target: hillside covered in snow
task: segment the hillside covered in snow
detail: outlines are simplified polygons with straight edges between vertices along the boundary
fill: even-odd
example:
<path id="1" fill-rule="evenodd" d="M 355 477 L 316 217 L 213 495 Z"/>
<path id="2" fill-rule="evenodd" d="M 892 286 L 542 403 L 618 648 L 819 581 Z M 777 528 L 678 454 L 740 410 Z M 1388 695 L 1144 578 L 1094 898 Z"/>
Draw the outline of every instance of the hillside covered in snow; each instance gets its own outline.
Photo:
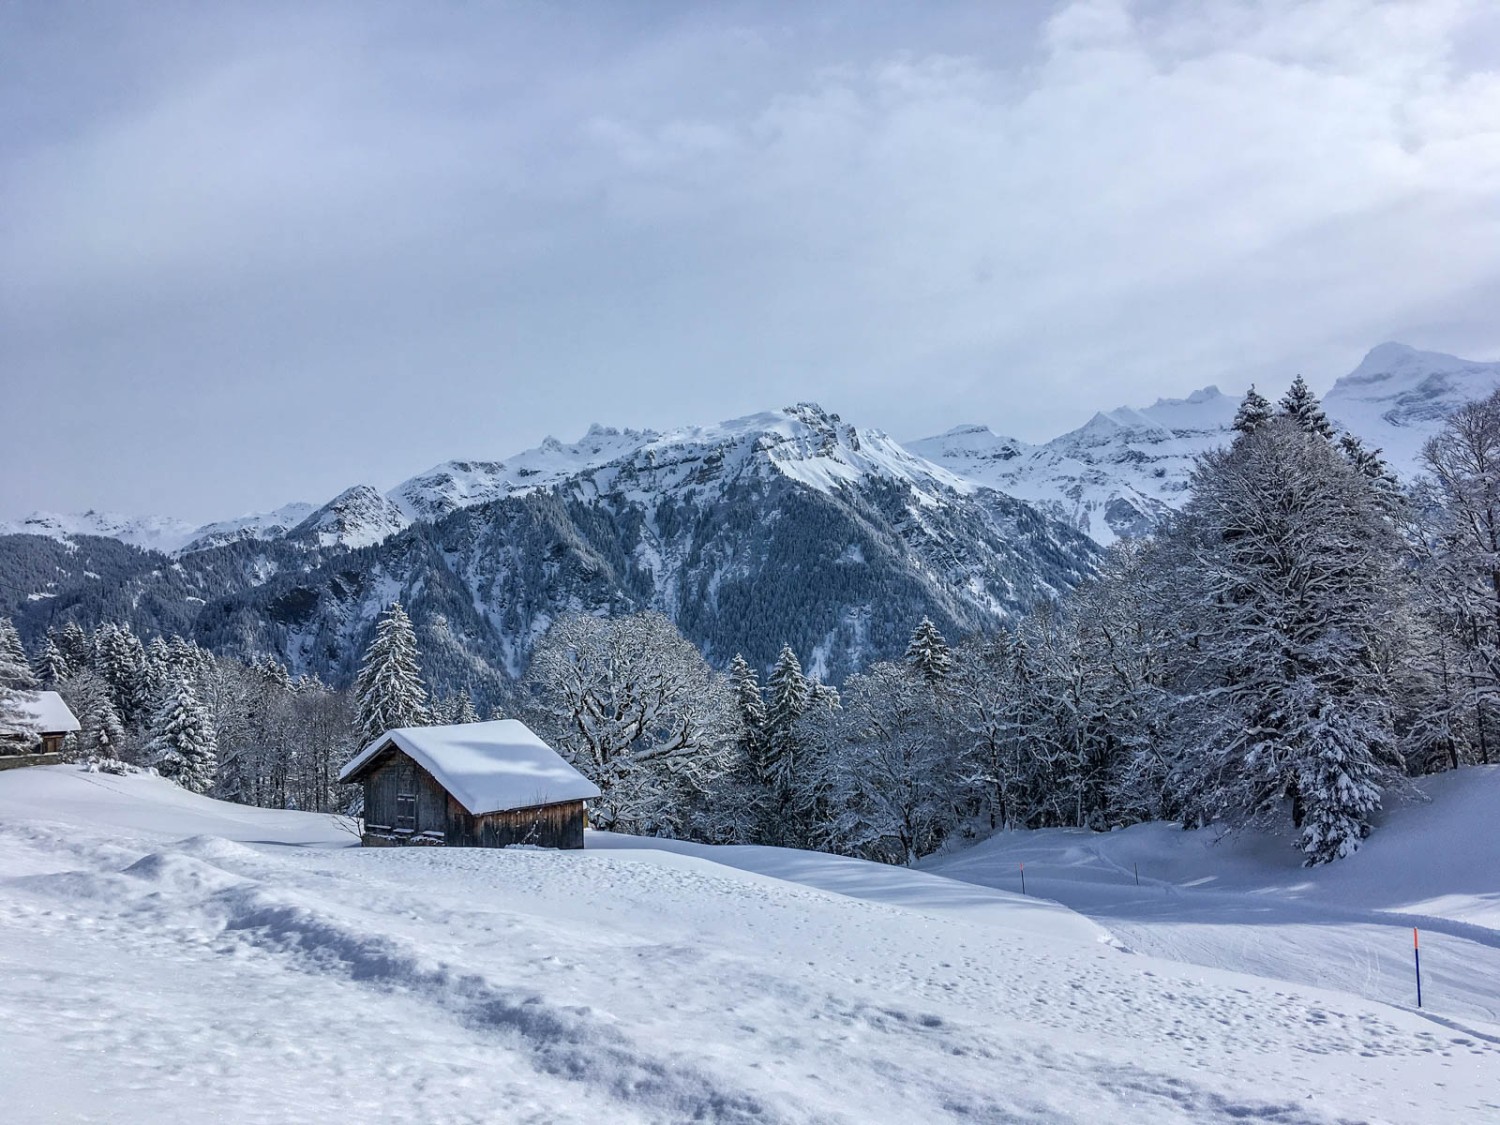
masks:
<path id="1" fill-rule="evenodd" d="M 1253 916 L 1224 927 L 1224 965 L 1208 967 L 1125 949 L 1119 934 L 1045 899 L 852 860 L 769 848 L 718 849 L 591 834 L 586 850 L 360 849 L 333 818 L 220 804 L 147 776 L 113 777 L 54 766 L 0 774 L 0 1012 L 0 1079 L 15 1120 L 164 1121 L 411 1120 L 416 1097 L 423 1121 L 592 1122 L 1194 1122 L 1486 1121 L 1500 1114 L 1500 1027 L 1468 1015 L 1440 988 L 1424 1012 L 1350 991 L 1268 977 L 1253 964 L 1259 929 Z M 1188 903 L 1200 873 L 1161 868 L 1152 886 L 1167 904 Z M 1304 946 L 1304 978 L 1350 955 L 1338 940 Z M 1434 933 L 1429 957 L 1468 957 L 1476 941 L 1451 952 Z M 1337 940 L 1348 925 L 1329 915 L 1317 927 Z"/>
<path id="2" fill-rule="evenodd" d="M 1097 413 L 1083 426 L 1037 446 L 993 433 L 986 425 L 963 425 L 940 435 L 907 443 L 912 451 L 962 477 L 1023 499 L 1085 532 L 1101 544 L 1147 531 L 1186 499 L 1193 462 L 1202 452 L 1228 443 L 1240 396 L 1208 386 L 1182 399 L 1162 399 L 1143 409 L 1124 407 Z M 1368 448 L 1378 448 L 1398 475 L 1409 480 L 1419 473 L 1421 449 L 1451 412 L 1466 402 L 1485 397 L 1500 386 L 1500 362 L 1477 362 L 1388 342 L 1372 349 L 1354 371 L 1337 380 L 1322 400 L 1333 423 L 1357 435 Z M 1274 401 L 1286 388 L 1261 387 Z"/>
<path id="3" fill-rule="evenodd" d="M 400 504 L 370 488 L 353 488 L 274 538 L 228 537 L 221 545 L 176 556 L 129 552 L 107 571 L 77 566 L 82 543 L 0 536 L 0 613 L 11 613 L 28 639 L 60 619 L 129 621 L 138 632 L 190 635 L 219 652 L 277 653 L 296 674 L 312 673 L 341 686 L 351 678 L 377 615 L 398 597 L 412 611 L 432 680 L 449 690 L 472 683 L 483 697 L 499 671 L 520 674 L 538 637 L 562 614 L 659 610 L 720 667 L 738 653 L 767 667 L 784 643 L 793 645 L 817 676 L 838 680 L 870 661 L 900 654 L 915 623 L 928 616 L 955 636 L 987 629 L 1071 588 L 1091 572 L 1097 548 L 1076 530 L 1003 493 L 972 484 L 912 454 L 880 431 L 860 429 L 810 403 L 726 422 L 660 434 L 594 430 L 575 446 L 548 445 L 512 461 L 507 472 L 450 469 L 425 476 L 430 499 L 403 485 Z M 449 509 L 431 496 L 492 497 Z M 440 513 L 410 524 L 409 511 Z"/>

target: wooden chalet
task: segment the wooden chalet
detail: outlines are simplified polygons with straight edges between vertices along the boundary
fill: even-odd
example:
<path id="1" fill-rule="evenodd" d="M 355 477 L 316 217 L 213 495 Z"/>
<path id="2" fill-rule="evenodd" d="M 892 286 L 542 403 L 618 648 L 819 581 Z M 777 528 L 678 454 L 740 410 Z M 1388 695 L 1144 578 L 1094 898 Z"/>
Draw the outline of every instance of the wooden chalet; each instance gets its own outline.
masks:
<path id="1" fill-rule="evenodd" d="M 492 722 L 394 729 L 372 742 L 341 770 L 340 781 L 364 786 L 364 829 L 361 841 L 367 846 L 421 845 L 495 848 L 521 844 L 563 849 L 584 847 L 585 801 L 599 796 L 601 791 L 518 720 L 499 720 Z"/>
<path id="2" fill-rule="evenodd" d="M 54 764 L 60 761 L 64 742 L 67 736 L 80 730 L 80 722 L 56 691 L 29 691 L 18 693 L 17 708 L 19 719 L 18 729 L 0 731 L 0 769 L 26 765 Z"/>

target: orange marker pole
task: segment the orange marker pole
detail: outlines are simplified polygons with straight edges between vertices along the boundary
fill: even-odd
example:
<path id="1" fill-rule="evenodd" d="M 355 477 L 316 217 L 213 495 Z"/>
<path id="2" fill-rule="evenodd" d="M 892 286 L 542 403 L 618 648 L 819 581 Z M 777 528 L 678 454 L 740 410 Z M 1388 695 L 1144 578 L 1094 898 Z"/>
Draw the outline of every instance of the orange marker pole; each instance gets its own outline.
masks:
<path id="1" fill-rule="evenodd" d="M 1413 945 L 1416 976 L 1417 1004 L 1419 1010 L 1422 1006 L 1421 978 L 1420 973 L 1420 956 L 1418 930 L 1414 926 L 1413 931 Z"/>

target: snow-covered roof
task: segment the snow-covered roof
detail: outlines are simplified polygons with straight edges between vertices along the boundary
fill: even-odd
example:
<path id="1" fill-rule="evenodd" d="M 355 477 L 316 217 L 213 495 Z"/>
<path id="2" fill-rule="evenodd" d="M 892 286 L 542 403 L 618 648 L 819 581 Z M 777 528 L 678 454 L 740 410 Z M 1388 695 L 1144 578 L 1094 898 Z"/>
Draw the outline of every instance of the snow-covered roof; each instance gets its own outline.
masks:
<path id="1" fill-rule="evenodd" d="M 61 733 L 76 732 L 80 730 L 80 722 L 56 691 L 17 692 L 16 704 L 21 716 L 21 724 L 27 729 L 40 733 Z"/>
<path id="2" fill-rule="evenodd" d="M 340 781 L 351 780 L 388 745 L 394 745 L 424 767 L 439 783 L 473 815 L 600 797 L 600 790 L 519 721 L 506 719 L 489 722 L 393 729 L 372 742 L 340 771 Z"/>

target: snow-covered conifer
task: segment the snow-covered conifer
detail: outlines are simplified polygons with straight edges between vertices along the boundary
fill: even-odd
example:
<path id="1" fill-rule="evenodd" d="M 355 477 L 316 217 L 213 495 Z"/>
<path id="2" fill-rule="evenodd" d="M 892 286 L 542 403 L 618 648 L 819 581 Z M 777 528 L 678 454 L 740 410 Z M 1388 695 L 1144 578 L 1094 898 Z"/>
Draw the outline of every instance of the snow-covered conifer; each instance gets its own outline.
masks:
<path id="1" fill-rule="evenodd" d="M 1307 862 L 1314 865 L 1349 853 L 1365 834 L 1381 788 L 1395 781 L 1399 767 L 1386 656 L 1397 646 L 1390 629 L 1403 587 L 1394 532 L 1372 484 L 1315 431 L 1306 430 L 1295 417 L 1280 417 L 1201 459 L 1193 478 L 1194 493 L 1176 529 L 1179 565 L 1170 577 L 1179 613 L 1179 638 L 1170 646 L 1179 696 L 1176 736 L 1189 812 L 1201 821 L 1219 816 L 1272 816 L 1288 801 Z"/>
<path id="2" fill-rule="evenodd" d="M 797 724 L 808 708 L 811 698 L 810 683 L 803 675 L 800 661 L 789 645 L 784 645 L 768 678 L 767 685 L 769 695 L 764 726 L 765 735 L 764 776 L 765 783 L 784 788 L 788 786 L 796 769 Z"/>
<path id="3" fill-rule="evenodd" d="M 285 691 L 291 691 L 295 689 L 286 665 L 271 654 L 264 654 L 255 661 L 253 666 L 256 672 L 265 683 Z"/>
<path id="4" fill-rule="evenodd" d="M 1273 415 L 1271 404 L 1264 396 L 1260 395 L 1252 384 L 1239 407 L 1231 427 L 1239 433 L 1246 434 L 1251 433 Z"/>
<path id="5" fill-rule="evenodd" d="M 452 722 L 459 724 L 468 724 L 480 722 L 480 718 L 469 690 L 465 687 L 456 696 Z"/>
<path id="6" fill-rule="evenodd" d="M 0 618 L 0 731 L 11 732 L 25 730 L 23 716 L 18 710 L 18 693 L 35 687 L 36 679 L 27 663 L 17 635 L 8 618 Z"/>
<path id="7" fill-rule="evenodd" d="M 145 713 L 154 714 L 164 699 L 168 690 L 179 676 L 173 666 L 168 645 L 163 636 L 158 635 L 145 645 L 145 658 L 141 680 L 141 689 L 143 698 L 140 702 Z"/>
<path id="8" fill-rule="evenodd" d="M 217 739 L 208 715 L 190 685 L 184 680 L 168 690 L 152 724 L 152 738 L 148 748 L 152 762 L 160 773 L 195 793 L 206 793 L 213 787 L 217 773 Z"/>
<path id="9" fill-rule="evenodd" d="M 55 635 L 49 631 L 34 664 L 37 677 L 43 687 L 54 688 L 72 675 L 73 670 L 62 650 Z"/>
<path id="10" fill-rule="evenodd" d="M 1307 385 L 1303 377 L 1299 373 L 1279 404 L 1281 413 L 1293 419 L 1303 431 L 1333 440 L 1334 430 L 1319 401 Z"/>
<path id="11" fill-rule="evenodd" d="M 415 633 L 411 622 L 400 602 L 394 602 L 381 618 L 356 680 L 359 728 L 366 739 L 372 740 L 390 730 L 402 727 L 426 725 L 430 720 L 427 694 L 421 680 Z"/>
<path id="12" fill-rule="evenodd" d="M 106 623 L 96 630 L 94 637 L 95 646 L 94 669 L 109 687 L 112 702 L 122 721 L 129 727 L 148 716 L 139 710 L 149 695 L 149 686 L 146 681 L 145 653 L 141 641 L 126 627 Z"/>
<path id="13" fill-rule="evenodd" d="M 764 755 L 766 708 L 756 672 L 741 655 L 737 654 L 731 663 L 728 674 L 743 732 L 741 740 L 742 751 L 747 764 L 755 775 L 764 781 L 766 766 Z"/>
<path id="14" fill-rule="evenodd" d="M 17 631 L 9 618 L 0 616 L 0 690 L 8 689 L 12 691 L 35 690 L 38 686 L 38 681 L 31 668 Z"/>
<path id="15" fill-rule="evenodd" d="M 905 653 L 905 660 L 931 685 L 936 686 L 944 681 L 951 671 L 952 657 L 948 644 L 934 623 L 928 618 L 924 617 L 913 632 Z"/>
<path id="16" fill-rule="evenodd" d="M 76 673 L 92 666 L 94 650 L 91 640 L 76 621 L 67 621 L 58 634 L 58 643 L 67 661 L 71 673 Z"/>

